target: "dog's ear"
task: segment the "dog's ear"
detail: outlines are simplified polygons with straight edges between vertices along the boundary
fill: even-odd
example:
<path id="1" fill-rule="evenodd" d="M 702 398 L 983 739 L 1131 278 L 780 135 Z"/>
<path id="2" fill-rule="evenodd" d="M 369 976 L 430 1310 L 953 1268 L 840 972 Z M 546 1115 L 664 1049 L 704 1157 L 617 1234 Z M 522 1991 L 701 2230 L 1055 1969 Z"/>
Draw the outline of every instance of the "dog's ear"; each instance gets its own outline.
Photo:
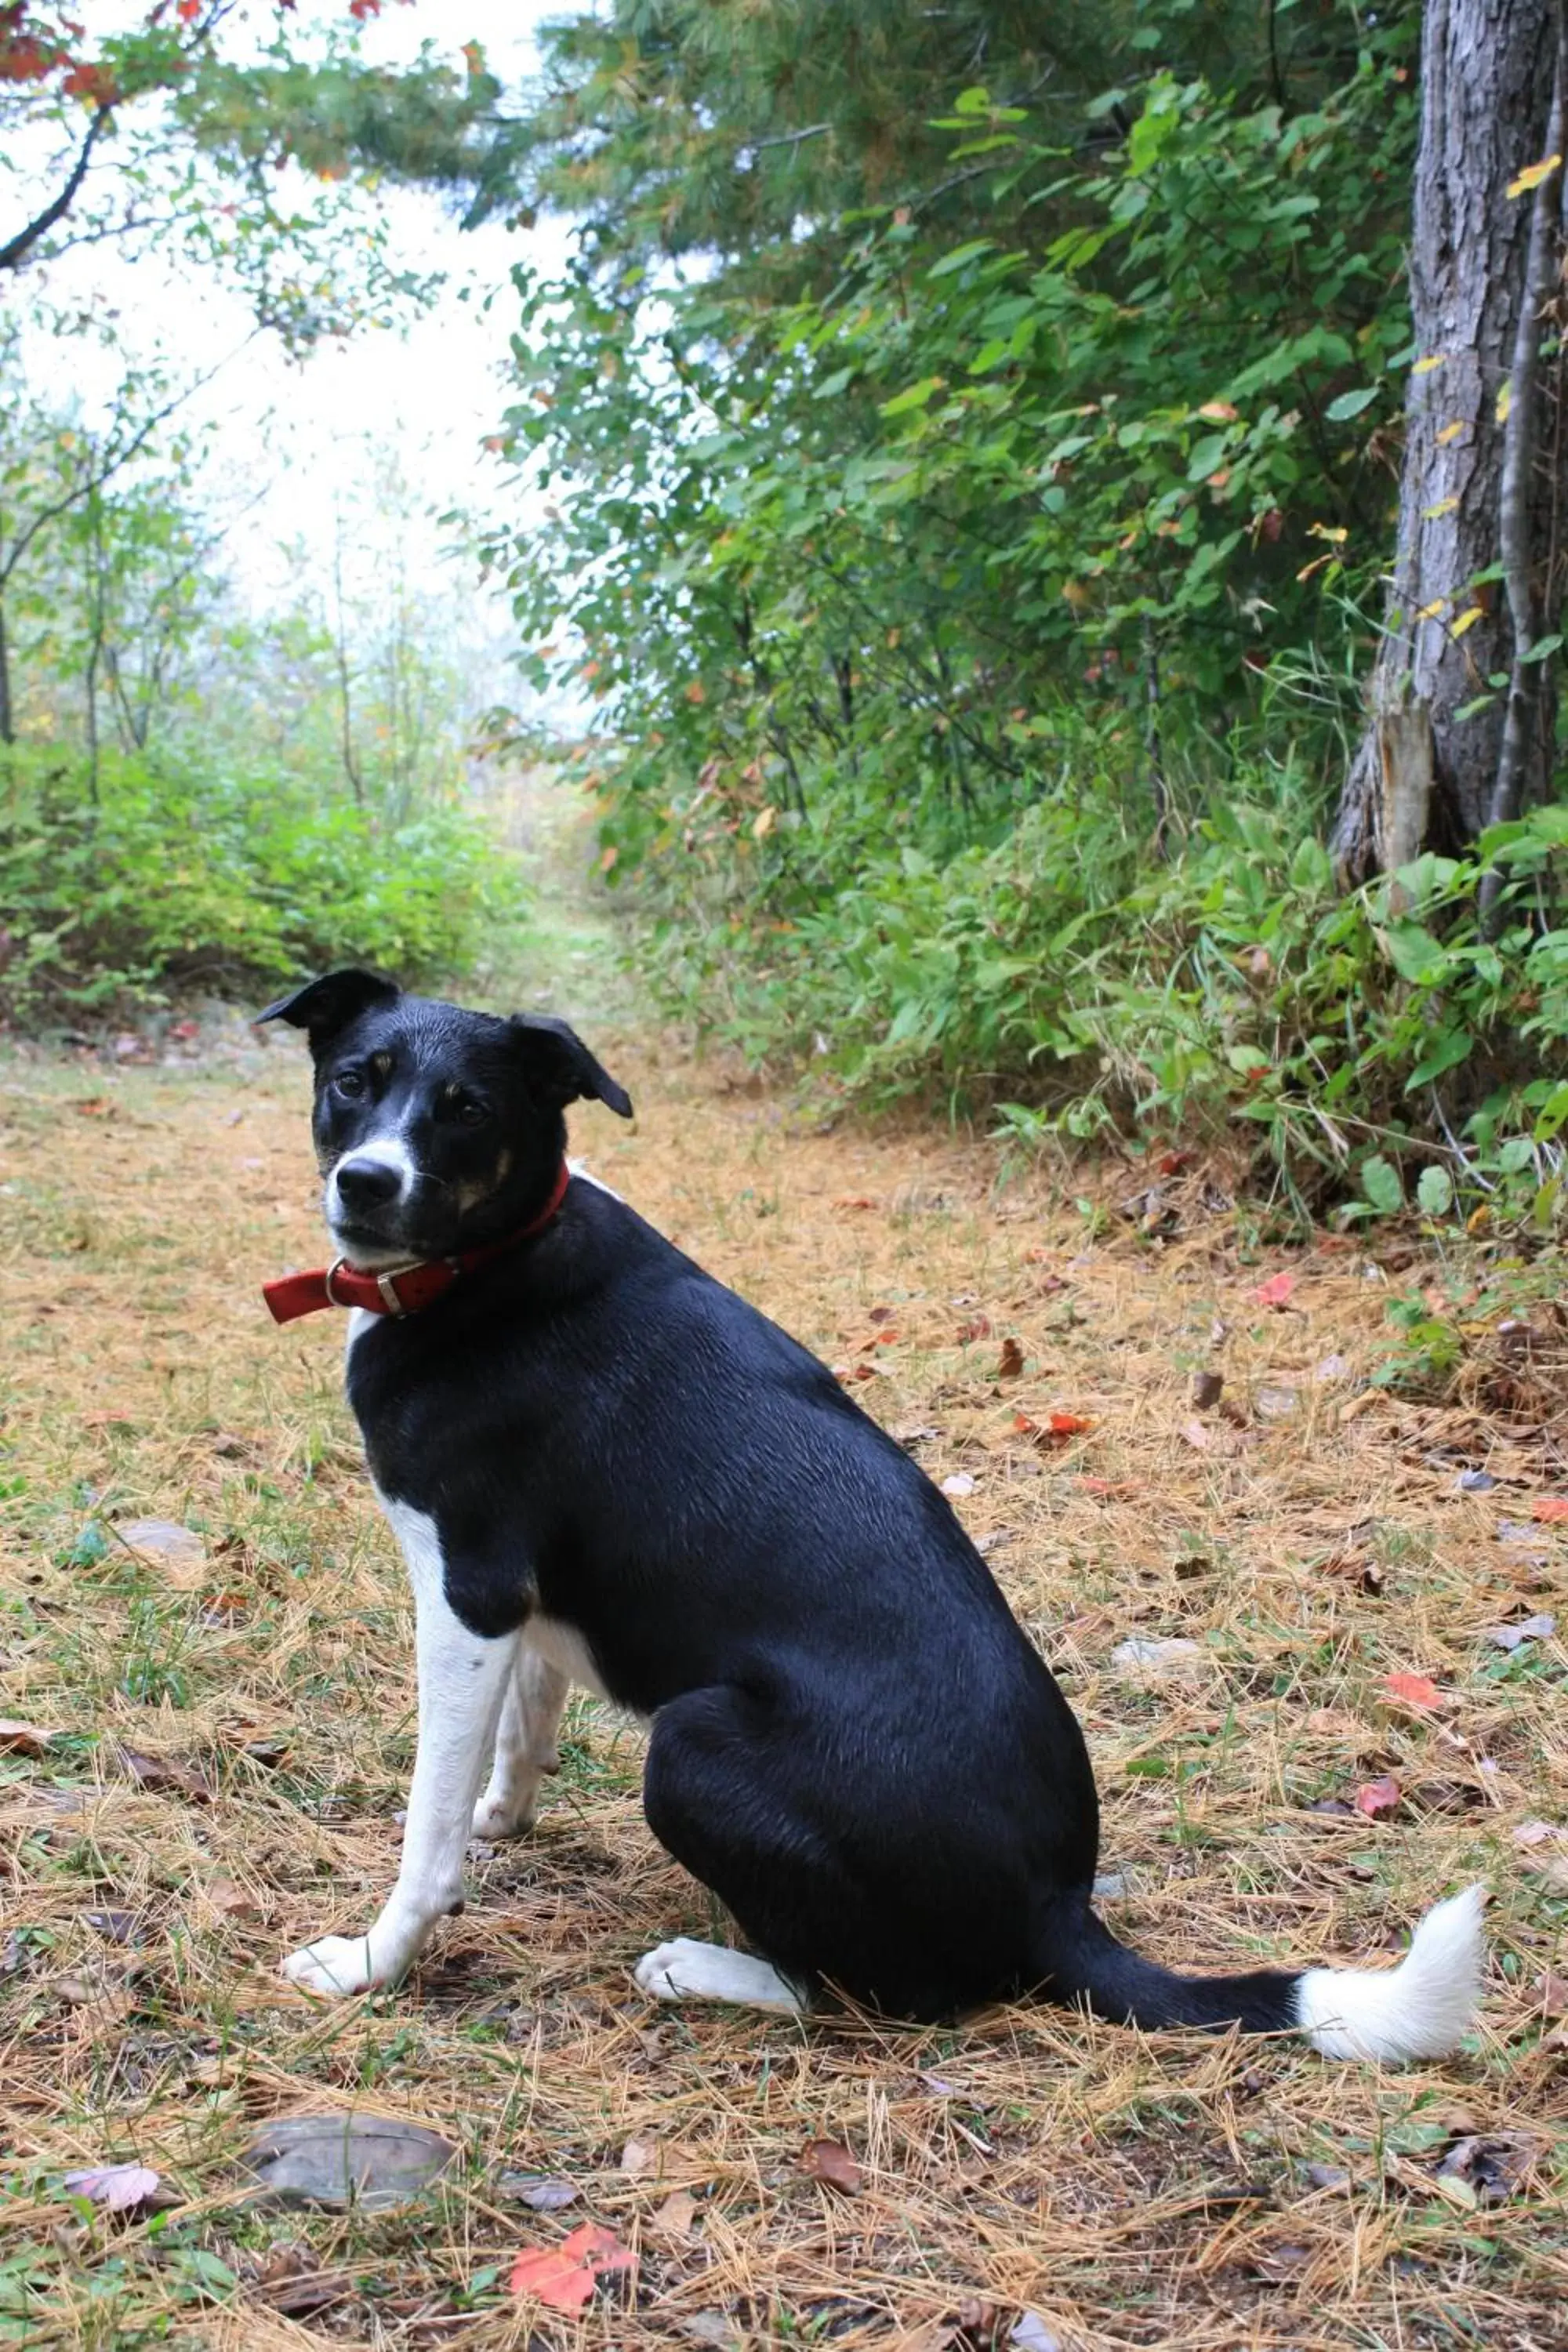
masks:
<path id="1" fill-rule="evenodd" d="M 590 1050 L 564 1022 L 545 1016 L 513 1015 L 509 1024 L 520 1051 L 529 1085 L 555 1108 L 580 1098 L 598 1098 L 623 1118 L 634 1116 L 630 1097 L 606 1072 Z"/>
<path id="2" fill-rule="evenodd" d="M 317 1053 L 353 1020 L 373 1006 L 393 1003 L 402 992 L 395 983 L 363 970 L 348 968 L 317 978 L 265 1008 L 256 1018 L 258 1024 L 278 1020 L 306 1030 L 312 1053 Z"/>

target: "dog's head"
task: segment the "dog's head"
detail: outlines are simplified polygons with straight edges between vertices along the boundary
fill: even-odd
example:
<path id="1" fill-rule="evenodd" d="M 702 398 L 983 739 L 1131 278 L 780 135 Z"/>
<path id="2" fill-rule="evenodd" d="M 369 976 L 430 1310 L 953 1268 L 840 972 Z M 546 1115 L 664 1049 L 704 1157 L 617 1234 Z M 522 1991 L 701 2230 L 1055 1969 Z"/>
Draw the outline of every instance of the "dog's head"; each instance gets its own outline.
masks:
<path id="1" fill-rule="evenodd" d="M 258 1020 L 281 1020 L 306 1031 L 315 1066 L 314 1142 L 325 1185 L 325 1216 L 338 1252 L 353 1265 L 374 1269 L 413 1258 L 441 1256 L 500 1237 L 537 1212 L 549 1196 L 565 1145 L 564 1105 L 578 1098 L 596 1097 L 624 1118 L 633 1113 L 627 1095 L 564 1022 L 524 1015 L 501 1018 L 406 993 L 366 971 L 346 970 L 321 977 L 266 1008 Z"/>

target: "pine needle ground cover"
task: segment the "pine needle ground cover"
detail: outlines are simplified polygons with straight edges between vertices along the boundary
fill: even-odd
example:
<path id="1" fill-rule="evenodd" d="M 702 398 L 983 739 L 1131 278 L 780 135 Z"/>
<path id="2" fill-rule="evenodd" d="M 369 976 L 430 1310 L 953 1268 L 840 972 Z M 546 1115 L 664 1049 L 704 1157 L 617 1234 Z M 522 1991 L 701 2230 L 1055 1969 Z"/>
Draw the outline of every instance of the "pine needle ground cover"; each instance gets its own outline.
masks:
<path id="1" fill-rule="evenodd" d="M 1149 1183 L 1110 1168 L 1081 1204 L 930 1129 L 811 1132 L 777 1099 L 595 1032 L 642 1115 L 629 1134 L 582 1116 L 575 1147 L 664 1230 L 819 1350 L 948 1489 L 1087 1727 L 1104 1801 L 1104 1911 L 1154 1957 L 1206 1968 L 1391 1956 L 1427 1902 L 1481 1875 L 1491 1884 L 1492 1971 L 1481 2031 L 1457 2062 L 1379 2075 L 1283 2043 L 1120 2032 L 1042 2005 L 994 2010 L 944 2031 L 654 2008 L 631 1983 L 634 1960 L 670 1933 L 723 1934 L 707 1896 L 656 1848 L 639 1816 L 640 1734 L 591 1700 L 574 1699 L 563 1768 L 531 1840 L 474 1853 L 471 1898 L 402 1991 L 325 2009 L 280 1983 L 277 1959 L 312 1933 L 364 1923 L 394 1877 L 415 1729 L 411 1608 L 341 1399 L 341 1323 L 272 1330 L 256 1286 L 320 1255 L 301 1053 L 232 1026 L 146 1066 L 12 1058 L 0 1070 L 5 1306 L 0 1806 L 0 2340 L 37 2346 L 631 2347 L 804 2343 L 962 2352 L 1124 2347 L 1559 2347 L 1566 2340 L 1568 1738 L 1563 1707 L 1568 1504 L 1561 1333 L 1549 1287 L 1500 1332 L 1479 1274 L 1388 1233 L 1289 1253 L 1255 1245 L 1196 1168 Z M 262 2202 L 238 2156 L 275 2119 L 323 2115 L 422 2123 L 458 2150 L 439 2181 L 388 2211 Z M 1430 1325 L 1464 1354 L 1440 1405 L 1374 1381 Z M 65 2176 L 129 2163 L 158 2178 L 117 2215 Z M 574 2241 L 588 2293 L 531 2259 Z"/>

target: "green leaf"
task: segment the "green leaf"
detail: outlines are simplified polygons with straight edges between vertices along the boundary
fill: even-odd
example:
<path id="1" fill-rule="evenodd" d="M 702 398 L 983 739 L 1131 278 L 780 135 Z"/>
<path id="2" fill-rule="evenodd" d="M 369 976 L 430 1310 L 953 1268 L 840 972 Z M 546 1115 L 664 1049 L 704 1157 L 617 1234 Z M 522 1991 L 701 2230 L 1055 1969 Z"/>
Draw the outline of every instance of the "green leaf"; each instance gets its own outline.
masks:
<path id="1" fill-rule="evenodd" d="M 1324 413 L 1327 421 L 1338 422 L 1347 421 L 1358 415 L 1378 397 L 1377 387 L 1367 387 L 1341 394 L 1329 404 Z"/>
<path id="2" fill-rule="evenodd" d="M 1453 1183 L 1447 1169 L 1434 1163 L 1423 1171 L 1417 1188 L 1417 1199 L 1421 1209 L 1431 1217 L 1446 1216 L 1452 1206 L 1454 1196 Z"/>
<path id="3" fill-rule="evenodd" d="M 1373 1154 L 1363 1162 L 1361 1171 L 1361 1183 L 1363 1195 L 1373 1211 L 1380 1215 L 1396 1214 L 1405 1205 L 1403 1181 L 1397 1168 L 1382 1154 Z"/>
<path id="4" fill-rule="evenodd" d="M 933 375 L 922 379 L 881 404 L 879 413 L 885 416 L 898 415 L 927 404 L 937 391 L 942 388 L 944 381 L 942 377 Z"/>

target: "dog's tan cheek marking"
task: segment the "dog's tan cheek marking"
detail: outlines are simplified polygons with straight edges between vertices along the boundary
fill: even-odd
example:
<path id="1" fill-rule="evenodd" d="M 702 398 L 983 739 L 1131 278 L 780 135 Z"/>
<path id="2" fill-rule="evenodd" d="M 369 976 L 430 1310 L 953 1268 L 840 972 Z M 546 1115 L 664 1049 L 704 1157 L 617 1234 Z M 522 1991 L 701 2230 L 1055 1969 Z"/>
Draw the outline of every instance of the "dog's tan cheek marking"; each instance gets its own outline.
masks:
<path id="1" fill-rule="evenodd" d="M 458 1187 L 458 1200 L 460 1213 L 465 1214 L 494 1195 L 505 1182 L 512 1166 L 512 1154 L 504 1148 L 500 1153 L 493 1173 L 488 1181 L 470 1182 Z"/>

